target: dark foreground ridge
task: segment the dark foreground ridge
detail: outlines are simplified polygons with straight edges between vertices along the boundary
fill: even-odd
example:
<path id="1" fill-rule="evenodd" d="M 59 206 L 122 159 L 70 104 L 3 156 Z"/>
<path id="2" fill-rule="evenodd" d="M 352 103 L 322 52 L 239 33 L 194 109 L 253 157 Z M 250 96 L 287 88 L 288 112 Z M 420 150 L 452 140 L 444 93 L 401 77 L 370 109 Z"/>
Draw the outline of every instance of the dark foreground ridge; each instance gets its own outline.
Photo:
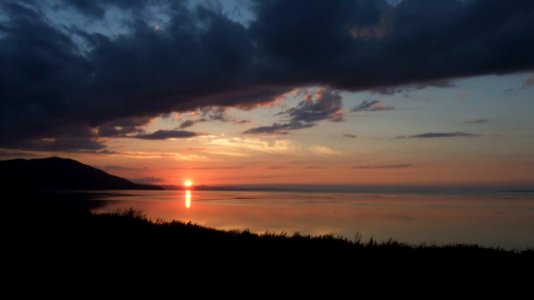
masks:
<path id="1" fill-rule="evenodd" d="M 50 189 L 73 190 L 104 190 L 108 189 L 113 190 L 123 189 L 140 190 L 161 190 L 162 188 L 157 186 L 138 184 L 130 181 L 107 173 L 103 171 L 70 159 L 53 157 L 42 159 L 29 159 L 31 160 L 20 159 L 0 161 L 0 188 L 5 189 Z"/>
<path id="2" fill-rule="evenodd" d="M 497 278 L 529 273 L 533 265 L 534 255 L 533 250 L 509 251 L 469 245 L 434 246 L 409 246 L 394 241 L 380 242 L 371 241 L 355 242 L 328 236 L 310 236 L 279 234 L 254 234 L 247 231 L 221 231 L 188 223 L 147 220 L 141 212 L 131 210 L 112 214 L 94 214 L 89 211 L 103 204 L 102 200 L 92 199 L 90 194 L 44 192 L 28 192 L 13 194 L 4 194 L 2 198 L 7 200 L 8 210 L 14 212 L 7 217 L 10 228 L 6 245 L 10 245 L 8 257 L 22 257 L 19 263 L 44 268 L 68 268 L 69 272 L 84 272 L 89 269 L 111 270 L 148 276 L 154 272 L 173 270 L 204 276 L 227 276 L 227 272 L 236 272 L 245 277 L 271 272 L 284 277 L 300 276 L 325 277 L 340 276 L 374 276 L 387 277 L 391 280 L 408 280 L 413 272 L 419 278 L 445 277 L 451 271 L 457 279 L 464 276 L 466 280 L 478 276 Z"/>
<path id="3" fill-rule="evenodd" d="M 280 234 L 254 234 L 247 231 L 222 231 L 187 223 L 154 221 L 148 220 L 139 212 L 131 210 L 113 214 L 94 214 L 88 211 L 106 203 L 94 198 L 94 193 L 29 192 L 10 195 L 1 194 L 4 205 L 2 247 L 4 260 L 2 270 L 9 280 L 4 286 L 11 287 L 10 281 L 25 287 L 16 289 L 16 293 L 34 292 L 43 293 L 43 289 L 34 288 L 40 284 L 52 293 L 93 293 L 97 296 L 108 295 L 111 288 L 123 296 L 131 294 L 137 297 L 140 290 L 146 289 L 151 294 L 160 291 L 165 294 L 190 295 L 233 299 L 237 298 L 284 299 L 283 295 L 295 295 L 297 299 L 344 299 L 351 294 L 402 295 L 465 295 L 467 289 L 475 295 L 504 291 L 512 300 L 530 291 L 534 254 L 532 250 L 519 252 L 465 245 L 454 245 L 442 247 L 426 246 L 409 246 L 394 242 L 353 242 L 328 236 L 316 237 Z"/>

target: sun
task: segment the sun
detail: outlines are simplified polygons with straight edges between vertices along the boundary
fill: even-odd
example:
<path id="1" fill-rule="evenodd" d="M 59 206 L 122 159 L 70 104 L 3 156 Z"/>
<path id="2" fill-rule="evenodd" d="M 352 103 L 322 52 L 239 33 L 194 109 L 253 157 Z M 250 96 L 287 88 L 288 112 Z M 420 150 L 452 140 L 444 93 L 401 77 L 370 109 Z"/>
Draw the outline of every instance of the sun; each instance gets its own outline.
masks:
<path id="1" fill-rule="evenodd" d="M 184 183 L 183 183 L 185 187 L 189 188 L 192 187 L 193 183 L 192 180 L 188 179 L 184 180 Z"/>

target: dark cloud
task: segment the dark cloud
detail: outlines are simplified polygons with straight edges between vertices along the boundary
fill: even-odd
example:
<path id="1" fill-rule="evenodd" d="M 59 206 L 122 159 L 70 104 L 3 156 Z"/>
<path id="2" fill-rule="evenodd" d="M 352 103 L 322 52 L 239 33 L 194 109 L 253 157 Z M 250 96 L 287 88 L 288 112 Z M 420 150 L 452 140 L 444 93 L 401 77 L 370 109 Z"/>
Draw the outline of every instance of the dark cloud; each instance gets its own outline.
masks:
<path id="1" fill-rule="evenodd" d="M 133 10 L 140 14 L 144 10 L 155 4 L 159 4 L 157 0 L 69 0 L 67 1 L 63 1 L 64 4 L 76 9 L 83 14 L 87 16 L 91 16 L 97 18 L 102 18 L 107 10 L 114 7 L 119 8 L 125 10 Z M 174 8 L 182 4 L 179 3 L 173 3 L 172 1 L 168 3 L 173 5 L 168 8 Z"/>
<path id="2" fill-rule="evenodd" d="M 416 83 L 412 83 L 401 86 L 381 86 L 370 90 L 375 93 L 386 95 L 391 95 L 399 93 L 407 93 L 431 87 L 440 88 L 449 88 L 454 86 L 449 80 L 443 79 L 441 80 L 433 80 Z"/>
<path id="3" fill-rule="evenodd" d="M 235 119 L 234 124 L 240 125 L 243 125 L 251 123 L 251 122 L 252 121 L 243 119 L 241 120 L 236 120 Z"/>
<path id="4" fill-rule="evenodd" d="M 485 119 L 471 119 L 473 120 L 468 120 L 463 123 L 465 124 L 480 124 L 487 123 L 491 120 Z"/>
<path id="5" fill-rule="evenodd" d="M 314 93 L 308 93 L 305 97 L 305 99 L 298 104 L 297 107 L 289 109 L 285 113 L 290 116 L 291 121 L 298 121 L 308 123 L 324 120 L 328 120 L 336 122 L 343 120 L 342 103 L 342 98 L 339 93 L 328 89 L 321 89 Z"/>
<path id="6" fill-rule="evenodd" d="M 71 0 L 66 2 L 66 3 L 71 5 L 74 8 L 85 14 L 91 15 L 97 17 L 103 17 L 105 10 L 103 6 L 102 5 L 101 1 L 93 0 Z"/>
<path id="7" fill-rule="evenodd" d="M 93 151 L 91 150 L 81 150 L 78 152 L 84 153 L 88 153 L 100 155 L 120 155 L 121 153 L 121 152 L 104 149 L 104 150 Z"/>
<path id="8" fill-rule="evenodd" d="M 461 137 L 478 137 L 483 136 L 479 134 L 475 134 L 464 132 L 427 132 L 429 133 L 424 133 L 406 136 L 401 136 L 397 137 L 398 139 L 411 138 L 442 138 Z"/>
<path id="9" fill-rule="evenodd" d="M 184 129 L 193 126 L 198 123 L 205 122 L 213 121 L 226 122 L 237 124 L 245 124 L 249 122 L 248 120 L 243 120 L 234 118 L 227 115 L 225 107 L 219 107 L 206 107 L 198 109 L 199 118 L 185 121 L 180 124 L 179 128 Z"/>
<path id="10" fill-rule="evenodd" d="M 289 130 L 294 130 L 308 128 L 315 126 L 315 123 L 307 123 L 296 121 L 295 122 L 283 123 L 276 123 L 276 122 L 269 126 L 262 126 L 249 129 L 242 133 L 249 134 L 287 134 Z"/>
<path id="11" fill-rule="evenodd" d="M 384 1 L 329 1 L 327 5 L 320 1 L 267 1 L 259 5 L 258 19 L 251 26 L 264 53 L 263 58 L 271 74 L 283 74 L 288 78 L 298 78 L 303 81 L 319 83 L 350 90 L 447 79 L 478 74 L 499 73 L 532 68 L 534 62 L 531 54 L 534 47 L 534 41 L 528 38 L 528 31 L 534 28 L 534 4 L 528 0 L 506 1 L 493 0 L 471 1 L 439 0 L 430 2 L 423 0 L 407 0 L 394 7 L 390 6 Z M 515 48 L 513 59 L 508 52 L 515 45 L 523 48 Z M 353 35 L 354 31 L 375 33 Z"/>
<path id="12" fill-rule="evenodd" d="M 38 151 L 61 151 L 68 152 L 91 151 L 100 151 L 105 148 L 105 144 L 95 136 L 95 130 L 87 127 L 77 127 L 75 126 L 71 128 L 65 128 L 64 131 L 54 135 L 44 133 L 42 138 L 28 139 L 23 139 L 11 141 L 7 144 L 17 148 L 23 148 Z"/>
<path id="13" fill-rule="evenodd" d="M 227 116 L 225 111 L 225 107 L 205 107 L 200 109 L 200 113 L 201 115 L 204 119 L 220 121 L 226 121 L 228 120 L 228 116 Z"/>
<path id="14" fill-rule="evenodd" d="M 150 121 L 149 117 L 143 116 L 145 117 L 134 117 L 116 120 L 106 123 L 98 127 L 98 136 L 103 137 L 124 137 L 131 134 L 140 133 L 144 132 L 142 126 Z"/>
<path id="15" fill-rule="evenodd" d="M 189 111 L 212 106 L 234 106 L 249 108 L 272 99 L 297 87 L 316 85 L 338 90 L 389 89 L 394 86 L 413 84 L 425 86 L 426 82 L 445 82 L 449 79 L 484 74 L 501 74 L 534 69 L 534 40 L 530 37 L 534 29 L 534 2 L 529 0 L 504 1 L 500 0 L 463 1 L 459 0 L 405 0 L 394 7 L 384 0 L 336 0 L 250 1 L 253 18 L 248 28 L 214 9 L 199 7 L 190 9 L 181 1 L 160 0 L 152 1 L 59 0 L 52 3 L 48 1 L 1 1 L 0 9 L 5 16 L 0 22 L 0 147 L 47 149 L 97 149 L 102 146 L 98 137 L 128 136 L 137 134 L 142 122 L 127 126 L 110 126 L 114 121 L 134 118 L 148 118 L 175 111 Z M 311 107 L 301 111 L 296 107 L 288 122 L 283 122 L 280 131 L 313 126 L 323 116 Z M 89 136 L 75 137 L 65 132 L 74 128 L 93 133 Z M 159 8 L 164 17 L 150 16 L 155 7 Z M 159 30 L 154 30 L 154 21 L 166 20 Z M 92 24 L 101 24 L 115 22 L 104 28 L 91 28 Z"/>
<path id="16" fill-rule="evenodd" d="M 10 16 L 9 21 L 1 22 L 6 34 L 0 41 L 0 91 L 2 98 L 0 105 L 0 146 L 11 146 L 21 148 L 31 148 L 42 143 L 41 138 L 53 138 L 58 141 L 51 146 L 38 148 L 58 149 L 62 145 L 75 148 L 75 140 L 69 139 L 69 146 L 62 137 L 66 128 L 101 129 L 84 141 L 78 140 L 80 149 L 95 149 L 98 144 L 94 143 L 98 136 L 105 137 L 122 136 L 138 132 L 138 127 L 147 123 L 140 122 L 130 127 L 111 124 L 118 120 L 158 115 L 165 112 L 190 110 L 212 104 L 229 105 L 251 104 L 268 100 L 287 89 L 277 86 L 258 87 L 250 84 L 238 89 L 246 80 L 242 77 L 254 51 L 243 27 L 220 16 L 205 10 L 199 10 L 184 17 L 185 11 L 173 11 L 171 21 L 166 32 L 157 32 L 139 20 L 130 28 L 132 32 L 114 39 L 100 34 L 84 33 L 85 42 L 90 44 L 91 52 L 84 54 L 80 52 L 73 36 L 52 24 L 40 10 L 17 4 L 2 2 L 1 9 Z M 233 76 L 226 75 L 231 68 Z M 38 8 L 39 3 L 35 2 L 33 6 Z"/>
<path id="17" fill-rule="evenodd" d="M 306 94 L 304 99 L 295 107 L 289 109 L 279 114 L 289 117 L 289 121 L 282 123 L 274 123 L 270 126 L 263 126 L 249 129 L 243 132 L 249 134 L 287 134 L 288 131 L 312 127 L 316 125 L 316 122 L 323 120 L 329 120 L 333 122 L 338 122 L 343 120 L 344 114 L 342 107 L 342 98 L 337 92 L 326 89 L 320 89 L 315 92 L 310 92 Z"/>
<path id="18" fill-rule="evenodd" d="M 401 169 L 410 168 L 414 166 L 414 164 L 378 164 L 376 165 L 364 165 L 354 166 L 351 168 L 356 169 Z"/>
<path id="19" fill-rule="evenodd" d="M 37 150 L 48 151 L 78 151 L 79 149 L 94 150 L 99 150 L 105 148 L 105 145 L 99 141 L 91 137 L 62 136 L 54 138 L 48 139 L 43 139 L 38 142 L 33 142 L 29 148 Z"/>
<path id="20" fill-rule="evenodd" d="M 0 158 L 11 158 L 16 157 L 14 158 L 28 157 L 32 157 L 37 156 L 34 154 L 29 152 L 13 150 L 0 150 Z"/>
<path id="21" fill-rule="evenodd" d="M 394 110 L 394 107 L 385 105 L 385 104 L 378 100 L 364 100 L 363 102 L 351 109 L 352 112 L 371 111 L 379 111 L 390 110 Z"/>
<path id="22" fill-rule="evenodd" d="M 344 134 L 343 136 L 347 138 L 351 138 L 352 139 L 358 137 L 356 135 L 352 134 Z"/>
<path id="23" fill-rule="evenodd" d="M 146 134 L 139 134 L 131 137 L 133 137 L 133 138 L 149 140 L 163 140 L 177 138 L 189 138 L 197 136 L 202 134 L 200 134 L 195 132 L 180 130 L 159 130 L 152 133 Z"/>
<path id="24" fill-rule="evenodd" d="M 179 127 L 181 129 L 187 128 L 192 126 L 199 122 L 199 120 L 187 120 L 183 122 L 182 122 Z"/>

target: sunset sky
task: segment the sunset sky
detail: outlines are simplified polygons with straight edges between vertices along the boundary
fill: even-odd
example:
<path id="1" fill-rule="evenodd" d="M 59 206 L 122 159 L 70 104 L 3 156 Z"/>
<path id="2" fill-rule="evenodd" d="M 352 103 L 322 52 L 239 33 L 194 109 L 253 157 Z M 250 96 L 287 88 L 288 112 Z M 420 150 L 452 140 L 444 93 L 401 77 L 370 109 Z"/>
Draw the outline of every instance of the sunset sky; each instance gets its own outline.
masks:
<path id="1" fill-rule="evenodd" d="M 156 184 L 178 184 L 189 177 L 197 184 L 215 185 L 258 184 L 452 185 L 534 185 L 534 0 L 454 0 L 266 1 L 226 0 L 216 1 L 36 0 L 0 1 L 0 159 L 58 156 L 71 158 L 138 182 Z"/>

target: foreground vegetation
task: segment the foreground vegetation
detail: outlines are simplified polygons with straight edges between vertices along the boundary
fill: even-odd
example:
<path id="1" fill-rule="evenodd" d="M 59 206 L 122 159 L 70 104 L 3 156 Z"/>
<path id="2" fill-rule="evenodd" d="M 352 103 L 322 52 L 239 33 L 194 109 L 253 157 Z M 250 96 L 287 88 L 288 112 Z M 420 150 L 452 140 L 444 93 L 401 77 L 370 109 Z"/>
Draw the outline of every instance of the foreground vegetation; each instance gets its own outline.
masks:
<path id="1" fill-rule="evenodd" d="M 305 236 L 297 234 L 272 233 L 258 234 L 238 230 L 224 231 L 204 227 L 189 223 L 154 221 L 149 220 L 140 212 L 132 210 L 110 214 L 94 214 L 89 212 L 89 208 L 100 203 L 96 200 L 87 201 L 88 195 L 77 195 L 74 202 L 73 195 L 39 194 L 39 199 L 28 200 L 36 195 L 25 195 L 24 201 L 13 201 L 14 205 L 10 210 L 9 227 L 17 230 L 8 230 L 12 256 L 20 258 L 22 264 L 47 268 L 67 267 L 70 272 L 98 268 L 137 272 L 159 272 L 163 270 L 178 270 L 204 276 L 222 276 L 229 271 L 252 275 L 267 272 L 275 272 L 282 276 L 336 276 L 357 271 L 358 276 L 406 276 L 406 270 L 415 271 L 419 277 L 433 276 L 451 271 L 457 276 L 495 276 L 495 270 L 505 270 L 498 276 L 505 276 L 531 270 L 534 260 L 533 250 L 513 251 L 485 248 L 474 245 L 427 246 L 409 246 L 391 240 L 386 242 L 366 241 L 350 241 L 330 236 Z"/>

